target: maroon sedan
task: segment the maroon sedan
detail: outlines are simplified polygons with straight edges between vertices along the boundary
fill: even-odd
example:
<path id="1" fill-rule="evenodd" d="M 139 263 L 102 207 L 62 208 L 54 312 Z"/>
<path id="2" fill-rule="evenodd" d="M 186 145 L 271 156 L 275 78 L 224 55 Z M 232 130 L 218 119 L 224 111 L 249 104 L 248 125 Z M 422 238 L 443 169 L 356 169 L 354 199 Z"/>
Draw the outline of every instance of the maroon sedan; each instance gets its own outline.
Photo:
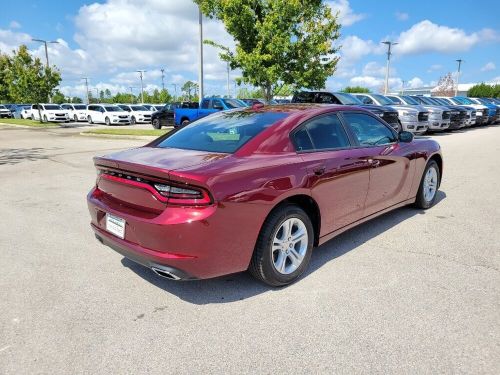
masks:
<path id="1" fill-rule="evenodd" d="M 290 105 L 263 106 L 219 113 L 206 117 L 166 135 L 145 146 L 94 159 L 98 175 L 95 187 L 88 193 L 88 204 L 92 220 L 91 225 L 98 239 L 128 258 L 150 268 L 159 275 L 176 280 L 209 278 L 240 271 L 249 270 L 255 277 L 272 286 L 285 285 L 297 279 L 307 268 L 313 248 L 354 226 L 401 206 L 413 204 L 419 208 L 429 208 L 434 204 L 441 179 L 443 164 L 439 143 L 428 139 L 414 139 L 410 132 L 397 133 L 385 122 L 369 112 L 354 107 L 307 104 Z"/>

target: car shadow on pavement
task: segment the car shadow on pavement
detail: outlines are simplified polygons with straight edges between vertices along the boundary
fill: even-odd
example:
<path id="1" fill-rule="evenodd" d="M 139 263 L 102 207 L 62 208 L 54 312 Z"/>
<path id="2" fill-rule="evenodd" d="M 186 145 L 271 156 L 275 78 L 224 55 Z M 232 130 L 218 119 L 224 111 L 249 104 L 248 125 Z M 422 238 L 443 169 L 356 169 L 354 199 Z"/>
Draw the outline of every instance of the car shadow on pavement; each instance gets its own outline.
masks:
<path id="1" fill-rule="evenodd" d="M 200 305 L 219 303 L 228 303 L 243 300 L 267 292 L 278 292 L 284 288 L 272 288 L 256 280 L 247 272 L 239 273 L 207 280 L 187 281 L 173 281 L 159 277 L 149 269 L 123 257 L 121 263 L 142 278 L 161 289 L 187 302 Z M 379 235 L 400 223 L 416 215 L 426 214 L 426 210 L 421 210 L 410 207 L 402 207 L 360 225 L 343 233 L 314 250 L 308 270 L 297 282 L 313 273 L 327 263 L 357 248 L 364 243 Z M 446 193 L 438 191 L 436 204 L 446 198 Z"/>
<path id="2" fill-rule="evenodd" d="M 37 147 L 35 148 L 20 148 L 4 149 L 0 149 L 0 165 L 9 165 L 18 164 L 22 162 L 29 161 L 43 160 L 48 158 L 47 151 L 52 151 L 60 148 L 41 148 Z"/>

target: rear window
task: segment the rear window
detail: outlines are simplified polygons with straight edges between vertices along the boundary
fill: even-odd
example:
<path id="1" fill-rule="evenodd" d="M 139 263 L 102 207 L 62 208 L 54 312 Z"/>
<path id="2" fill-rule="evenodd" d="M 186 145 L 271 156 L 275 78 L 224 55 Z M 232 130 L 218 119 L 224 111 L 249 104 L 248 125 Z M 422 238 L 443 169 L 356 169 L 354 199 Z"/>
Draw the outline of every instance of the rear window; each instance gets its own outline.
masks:
<path id="1" fill-rule="evenodd" d="M 237 110 L 239 111 L 221 112 L 198 120 L 180 129 L 160 142 L 156 147 L 186 149 L 213 152 L 232 153 L 249 141 L 266 128 L 289 115 L 287 113 L 277 112 L 254 112 Z"/>

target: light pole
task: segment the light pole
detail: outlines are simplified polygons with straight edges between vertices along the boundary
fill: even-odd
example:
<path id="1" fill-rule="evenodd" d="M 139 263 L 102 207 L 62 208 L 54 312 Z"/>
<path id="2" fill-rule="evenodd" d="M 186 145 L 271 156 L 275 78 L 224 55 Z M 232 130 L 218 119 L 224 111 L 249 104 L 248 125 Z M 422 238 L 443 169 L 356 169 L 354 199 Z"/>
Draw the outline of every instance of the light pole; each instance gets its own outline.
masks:
<path id="1" fill-rule="evenodd" d="M 177 96 L 177 84 L 173 83 L 174 84 L 170 84 L 174 86 L 174 101 L 176 100 Z"/>
<path id="2" fill-rule="evenodd" d="M 202 15 L 201 8 L 199 8 L 199 86 L 199 99 L 200 103 L 204 96 L 203 72 L 203 34 Z"/>
<path id="3" fill-rule="evenodd" d="M 131 102 L 134 103 L 134 102 L 133 87 L 129 87 L 130 91 L 131 98 Z"/>
<path id="4" fill-rule="evenodd" d="M 39 42 L 44 44 L 46 60 L 46 68 L 48 69 L 50 65 L 49 64 L 48 49 L 47 45 L 48 43 L 53 44 L 57 44 L 60 42 L 56 41 L 50 41 L 39 39 L 32 39 L 32 41 Z M 50 94 L 49 97 L 49 102 L 52 103 L 52 99 Z"/>
<path id="5" fill-rule="evenodd" d="M 137 72 L 139 72 L 141 84 L 141 104 L 145 103 L 144 102 L 144 97 L 143 92 L 144 94 L 143 83 L 143 74 L 147 71 L 143 70 L 137 70 Z"/>
<path id="6" fill-rule="evenodd" d="M 455 96 L 458 96 L 458 90 L 459 82 L 461 67 L 462 62 L 464 62 L 465 61 L 461 59 L 457 59 L 456 62 L 458 63 L 458 67 L 456 83 Z"/>
<path id="7" fill-rule="evenodd" d="M 97 87 L 95 87 L 96 93 L 96 102 L 100 103 L 100 100 L 99 91 Z"/>
<path id="8" fill-rule="evenodd" d="M 227 96 L 230 97 L 230 66 L 228 61 L 227 64 Z"/>
<path id="9" fill-rule="evenodd" d="M 382 42 L 382 44 L 386 44 L 388 46 L 387 55 L 387 59 L 386 72 L 385 79 L 384 94 L 387 95 L 388 91 L 389 74 L 390 64 L 391 51 L 391 47 L 398 44 L 397 42 L 385 41 Z"/>
<path id="10" fill-rule="evenodd" d="M 405 95 L 404 94 L 405 80 L 402 80 L 402 86 L 401 95 Z"/>
<path id="11" fill-rule="evenodd" d="M 88 80 L 89 78 L 88 77 L 84 77 L 84 78 L 81 79 L 84 80 L 85 80 L 86 88 L 86 92 L 87 104 L 90 104 L 89 99 L 89 95 Z"/>
<path id="12" fill-rule="evenodd" d="M 164 69 L 162 68 L 160 69 L 161 71 L 162 87 L 163 92 L 165 90 L 164 81 Z"/>

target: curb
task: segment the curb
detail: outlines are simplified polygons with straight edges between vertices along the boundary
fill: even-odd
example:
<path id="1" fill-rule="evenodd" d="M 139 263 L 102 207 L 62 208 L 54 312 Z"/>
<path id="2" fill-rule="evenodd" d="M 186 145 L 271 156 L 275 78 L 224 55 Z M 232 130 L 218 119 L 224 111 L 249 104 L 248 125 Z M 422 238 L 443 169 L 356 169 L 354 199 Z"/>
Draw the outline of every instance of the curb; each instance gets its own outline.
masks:
<path id="1" fill-rule="evenodd" d="M 119 139 L 140 140 L 153 140 L 159 137 L 160 136 L 144 136 L 122 135 L 102 134 L 88 133 L 80 132 L 79 135 L 87 137 L 107 138 L 110 139 Z"/>
<path id="2" fill-rule="evenodd" d="M 3 126 L 9 126 L 22 128 L 29 129 L 49 129 L 60 128 L 60 126 L 58 125 L 40 126 L 41 127 L 35 126 L 24 125 L 18 124 L 4 123 L 0 122 L 0 125 Z"/>

